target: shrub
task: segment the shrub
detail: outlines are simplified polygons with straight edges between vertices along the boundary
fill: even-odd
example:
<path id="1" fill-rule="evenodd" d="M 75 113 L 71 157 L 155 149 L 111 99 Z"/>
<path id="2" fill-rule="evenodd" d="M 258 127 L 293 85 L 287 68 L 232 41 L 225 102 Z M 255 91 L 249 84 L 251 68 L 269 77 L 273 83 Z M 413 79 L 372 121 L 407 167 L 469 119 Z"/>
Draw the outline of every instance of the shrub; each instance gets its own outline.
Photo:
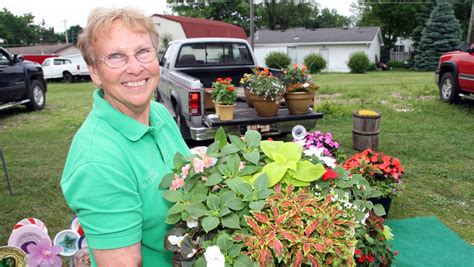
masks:
<path id="1" fill-rule="evenodd" d="M 394 69 L 404 69 L 406 67 L 404 62 L 402 61 L 390 61 L 389 64 L 390 67 Z"/>
<path id="2" fill-rule="evenodd" d="M 369 68 L 370 63 L 367 55 L 363 52 L 356 52 L 351 54 L 349 59 L 348 66 L 350 69 L 352 73 L 366 73 Z"/>
<path id="3" fill-rule="evenodd" d="M 378 69 L 377 65 L 374 63 L 370 63 L 369 66 L 368 71 L 377 71 Z"/>
<path id="4" fill-rule="evenodd" d="M 313 74 L 319 72 L 326 67 L 326 62 L 322 56 L 318 54 L 312 53 L 311 53 L 304 58 L 304 65 L 306 65 L 312 75 Z"/>
<path id="5" fill-rule="evenodd" d="M 265 60 L 265 64 L 270 68 L 280 69 L 285 68 L 289 66 L 291 62 L 291 60 L 287 54 L 282 52 L 271 52 L 266 56 Z"/>

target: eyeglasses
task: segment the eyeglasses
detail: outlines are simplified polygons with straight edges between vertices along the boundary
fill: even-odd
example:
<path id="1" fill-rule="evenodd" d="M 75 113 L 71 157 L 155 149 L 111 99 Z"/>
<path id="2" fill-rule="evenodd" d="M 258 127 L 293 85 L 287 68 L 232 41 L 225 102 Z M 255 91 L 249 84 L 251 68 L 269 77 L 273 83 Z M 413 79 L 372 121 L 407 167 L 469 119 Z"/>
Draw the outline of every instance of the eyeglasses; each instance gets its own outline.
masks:
<path id="1" fill-rule="evenodd" d="M 143 48 L 136 52 L 135 54 L 129 55 L 122 53 L 114 53 L 107 56 L 102 59 L 99 59 L 99 61 L 103 61 L 108 67 L 115 69 L 121 68 L 127 64 L 130 56 L 134 55 L 138 62 L 143 63 L 148 63 L 152 61 L 157 58 L 157 53 L 155 49 L 153 48 Z"/>

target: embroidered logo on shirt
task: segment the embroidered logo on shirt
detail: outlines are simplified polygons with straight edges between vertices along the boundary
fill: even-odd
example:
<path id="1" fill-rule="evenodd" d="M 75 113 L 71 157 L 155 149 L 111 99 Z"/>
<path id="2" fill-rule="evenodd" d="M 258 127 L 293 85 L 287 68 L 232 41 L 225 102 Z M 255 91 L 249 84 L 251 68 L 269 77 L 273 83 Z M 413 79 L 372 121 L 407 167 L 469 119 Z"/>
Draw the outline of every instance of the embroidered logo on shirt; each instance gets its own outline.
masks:
<path id="1" fill-rule="evenodd" d="M 154 184 L 159 177 L 159 173 L 157 169 L 153 168 L 151 168 L 146 174 L 143 178 L 143 183 L 142 188 L 145 189 Z"/>

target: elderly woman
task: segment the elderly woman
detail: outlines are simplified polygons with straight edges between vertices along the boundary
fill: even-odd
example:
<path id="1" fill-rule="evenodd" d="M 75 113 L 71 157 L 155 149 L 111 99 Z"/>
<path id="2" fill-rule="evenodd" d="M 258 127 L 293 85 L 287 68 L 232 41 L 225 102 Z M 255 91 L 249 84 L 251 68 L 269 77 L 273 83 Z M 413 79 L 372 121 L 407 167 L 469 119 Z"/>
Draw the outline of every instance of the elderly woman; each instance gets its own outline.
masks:
<path id="1" fill-rule="evenodd" d="M 74 137 L 64 169 L 61 184 L 66 200 L 73 211 L 78 214 L 80 222 L 85 232 L 93 266 L 166 266 L 170 264 L 172 255 L 164 251 L 164 236 L 167 230 L 165 220 L 169 204 L 163 198 L 158 186 L 162 177 L 171 171 L 174 154 L 178 152 L 187 155 L 189 151 L 175 123 L 167 111 L 162 105 L 149 100 L 159 81 L 159 65 L 156 53 L 159 39 L 151 20 L 139 12 L 128 9 L 95 9 L 90 15 L 88 23 L 79 39 L 79 46 L 87 64 L 93 81 L 98 88 L 93 94 L 93 108 L 83 124 Z"/>

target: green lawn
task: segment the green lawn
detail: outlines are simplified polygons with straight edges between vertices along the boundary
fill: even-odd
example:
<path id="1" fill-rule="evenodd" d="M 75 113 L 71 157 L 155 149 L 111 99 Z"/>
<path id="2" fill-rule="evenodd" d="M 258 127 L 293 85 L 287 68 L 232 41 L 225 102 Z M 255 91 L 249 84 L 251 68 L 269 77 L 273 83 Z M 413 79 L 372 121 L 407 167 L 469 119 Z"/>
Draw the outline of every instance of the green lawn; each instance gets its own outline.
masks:
<path id="1" fill-rule="evenodd" d="M 439 101 L 433 73 L 401 72 L 390 71 L 365 74 L 322 74 L 315 77 L 321 88 L 318 92 L 317 109 L 325 112 L 324 119 L 318 123 L 317 128 L 325 132 L 332 132 L 349 157 L 353 152 L 351 147 L 352 111 L 359 108 L 372 108 L 382 112 L 379 150 L 399 158 L 406 170 L 406 191 L 394 201 L 389 218 L 402 218 L 435 215 L 470 243 L 474 243 L 474 233 L 471 228 L 474 223 L 474 137 L 474 102 L 466 102 L 459 105 L 450 105 Z M 15 223 L 25 217 L 36 217 L 46 222 L 51 238 L 59 231 L 68 227 L 72 215 L 63 198 L 59 184 L 63 166 L 72 137 L 91 108 L 91 95 L 94 86 L 90 83 L 65 84 L 55 83 L 49 85 L 47 96 L 47 106 L 43 112 L 27 112 L 23 107 L 0 112 L 0 144 L 3 148 L 16 195 L 9 197 L 4 176 L 0 172 L 0 246 L 6 244 L 11 229 Z"/>

